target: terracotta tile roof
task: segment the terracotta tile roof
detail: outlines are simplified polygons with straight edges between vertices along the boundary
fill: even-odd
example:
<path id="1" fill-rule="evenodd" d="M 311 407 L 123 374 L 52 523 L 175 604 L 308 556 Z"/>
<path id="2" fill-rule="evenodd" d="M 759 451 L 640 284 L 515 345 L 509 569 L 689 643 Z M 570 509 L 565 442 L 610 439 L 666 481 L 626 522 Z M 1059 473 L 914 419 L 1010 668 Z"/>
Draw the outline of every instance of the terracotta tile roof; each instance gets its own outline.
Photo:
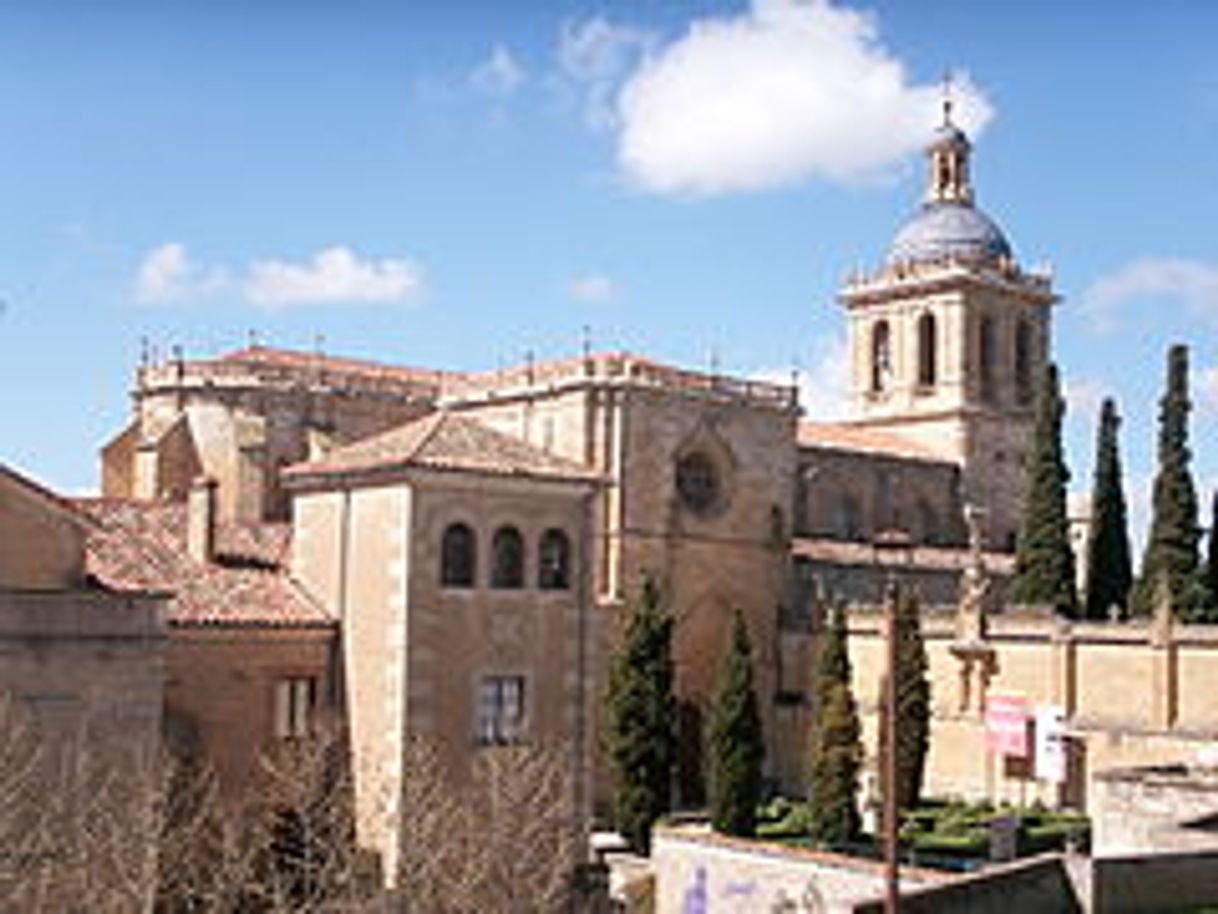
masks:
<path id="1" fill-rule="evenodd" d="M 870 543 L 835 540 L 826 538 L 803 537 L 792 540 L 791 551 L 792 557 L 845 565 L 897 564 L 912 569 L 963 571 L 970 561 L 969 549 L 961 547 L 944 547 L 916 546 L 905 556 L 897 557 L 879 553 Z M 986 569 L 995 574 L 1008 575 L 1014 571 L 1014 557 L 1010 553 L 986 552 L 984 558 Z"/>
<path id="2" fill-rule="evenodd" d="M 798 444 L 802 447 L 810 447 L 861 452 L 943 463 L 951 463 L 951 461 L 924 445 L 894 433 L 843 423 L 829 423 L 801 421 L 798 428 Z"/>
<path id="3" fill-rule="evenodd" d="M 317 369 L 372 378 L 387 378 L 436 384 L 445 376 L 457 373 L 381 363 L 369 360 L 330 356 L 314 352 L 265 347 L 256 345 L 243 348 L 224 354 L 217 361 L 295 369 Z"/>
<path id="4" fill-rule="evenodd" d="M 516 437 L 496 430 L 466 415 L 441 410 L 384 433 L 335 450 L 322 460 L 294 465 L 285 471 L 286 478 L 411 467 L 483 473 L 494 475 L 583 480 L 596 479 L 595 474 L 579 464 L 539 449 Z"/>
<path id="5" fill-rule="evenodd" d="M 199 563 L 188 554 L 186 543 L 186 507 L 184 503 L 148 502 L 114 499 L 74 499 L 74 504 L 97 523 L 86 545 L 86 569 L 101 584 L 112 589 L 158 591 L 173 594 L 166 613 L 170 626 L 227 625 L 286 627 L 308 627 L 335 623 L 287 572 L 286 564 L 291 533 L 286 524 L 221 524 L 217 530 L 215 562 Z"/>

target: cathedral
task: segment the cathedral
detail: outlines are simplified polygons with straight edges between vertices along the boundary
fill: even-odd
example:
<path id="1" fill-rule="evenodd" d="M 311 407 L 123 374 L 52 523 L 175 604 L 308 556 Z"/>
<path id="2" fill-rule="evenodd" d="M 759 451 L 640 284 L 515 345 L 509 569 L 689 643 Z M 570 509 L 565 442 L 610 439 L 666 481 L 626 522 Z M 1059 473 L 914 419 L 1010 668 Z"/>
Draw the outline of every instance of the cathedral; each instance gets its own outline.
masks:
<path id="1" fill-rule="evenodd" d="M 795 388 L 671 366 L 629 352 L 588 353 L 481 374 L 398 366 L 257 346 L 209 358 L 146 363 L 137 370 L 132 421 L 102 448 L 103 495 L 77 505 L 97 526 L 89 546 L 90 573 L 107 585 L 169 592 L 166 727 L 216 756 L 220 768 L 238 777 L 263 739 L 300 732 L 319 709 L 334 709 L 348 720 L 356 759 L 389 789 L 401 791 L 403 744 L 411 734 L 430 735 L 457 766 L 480 744 L 550 738 L 576 747 L 578 807 L 590 814 L 607 789 L 596 757 L 607 656 L 645 576 L 655 579 L 672 614 L 686 800 L 696 800 L 702 718 L 734 612 L 741 611 L 751 632 L 772 780 L 794 786 L 802 780 L 811 650 L 818 596 L 870 603 L 893 562 L 918 583 L 928 604 L 952 604 L 968 558 L 966 512 L 999 587 L 1010 571 L 1034 382 L 1048 359 L 1053 294 L 1049 277 L 1022 270 L 1003 231 L 975 205 L 969 139 L 951 121 L 949 107 L 927 150 L 927 194 L 872 272 L 851 278 L 839 296 L 849 328 L 852 416 L 834 424 L 803 416 Z M 901 555 L 875 548 L 877 538 L 898 529 L 907 535 Z M 397 836 L 367 835 L 392 860 Z"/>

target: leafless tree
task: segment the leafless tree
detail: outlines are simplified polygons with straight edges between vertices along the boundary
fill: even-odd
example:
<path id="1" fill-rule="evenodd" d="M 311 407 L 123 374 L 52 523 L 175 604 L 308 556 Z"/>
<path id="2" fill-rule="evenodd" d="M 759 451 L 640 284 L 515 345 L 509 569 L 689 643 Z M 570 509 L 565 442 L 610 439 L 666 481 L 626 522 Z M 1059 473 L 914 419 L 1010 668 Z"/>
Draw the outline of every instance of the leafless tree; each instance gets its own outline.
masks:
<path id="1" fill-rule="evenodd" d="M 564 910 L 576 856 L 578 830 L 573 811 L 569 755 L 558 747 L 519 744 L 480 749 L 467 778 L 441 770 L 434 747 L 416 738 L 409 747 L 403 807 L 403 847 L 399 878 L 410 914 L 453 914 L 471 911 L 510 914 L 521 911 L 544 912 Z"/>
<path id="2" fill-rule="evenodd" d="M 115 743 L 83 728 L 47 731 L 17 702 L 0 694 L 0 910 L 37 914 L 84 911 L 114 914 L 154 910 L 161 914 L 281 914 L 288 912 L 408 912 L 412 914 L 509 914 L 566 910 L 579 833 L 573 810 L 569 749 L 513 744 L 479 749 L 469 770 L 447 771 L 435 746 L 416 739 L 407 746 L 400 798 L 376 797 L 370 812 L 401 837 L 396 894 L 385 894 L 371 852 L 358 846 L 349 745 L 339 730 L 277 745 L 261 758 L 258 775 L 241 791 L 224 791 L 207 763 Z"/>
<path id="3" fill-rule="evenodd" d="M 67 718 L 47 725 L 9 694 L 0 694 L 0 909 L 33 913 L 81 910 L 82 899 L 87 899 L 87 909 L 101 914 L 145 910 L 151 900 L 155 874 L 155 832 L 158 765 L 150 746 L 125 742 L 93 722 Z"/>

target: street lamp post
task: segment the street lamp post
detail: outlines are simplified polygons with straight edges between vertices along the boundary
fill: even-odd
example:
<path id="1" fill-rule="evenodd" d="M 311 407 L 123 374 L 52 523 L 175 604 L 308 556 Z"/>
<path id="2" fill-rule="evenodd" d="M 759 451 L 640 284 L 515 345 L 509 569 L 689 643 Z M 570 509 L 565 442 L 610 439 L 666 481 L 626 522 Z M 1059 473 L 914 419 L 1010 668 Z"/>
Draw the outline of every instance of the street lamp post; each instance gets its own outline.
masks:
<path id="1" fill-rule="evenodd" d="M 899 907 L 899 809 L 896 792 L 897 754 L 896 746 L 897 728 L 896 672 L 898 659 L 897 609 L 900 593 L 896 572 L 897 563 L 908 558 L 912 550 L 912 542 L 907 532 L 897 529 L 887 529 L 875 534 L 874 545 L 878 565 L 881 555 L 889 555 L 888 576 L 884 590 L 886 669 L 884 694 L 883 735 L 884 752 L 881 759 L 883 798 L 883 842 L 885 885 L 884 914 L 897 914 Z"/>

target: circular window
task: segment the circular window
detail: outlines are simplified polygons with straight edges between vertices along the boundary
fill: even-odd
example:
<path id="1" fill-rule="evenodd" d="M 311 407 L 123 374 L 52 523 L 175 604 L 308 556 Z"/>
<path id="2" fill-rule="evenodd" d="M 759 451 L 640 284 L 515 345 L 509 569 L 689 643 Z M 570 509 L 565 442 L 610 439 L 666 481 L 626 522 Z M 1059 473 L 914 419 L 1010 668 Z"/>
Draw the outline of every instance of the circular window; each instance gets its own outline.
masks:
<path id="1" fill-rule="evenodd" d="M 690 509 L 699 512 L 706 512 L 715 507 L 720 497 L 721 489 L 718 470 L 713 460 L 704 452 L 694 452 L 683 457 L 678 461 L 676 469 L 676 485 L 679 497 L 684 505 Z"/>

